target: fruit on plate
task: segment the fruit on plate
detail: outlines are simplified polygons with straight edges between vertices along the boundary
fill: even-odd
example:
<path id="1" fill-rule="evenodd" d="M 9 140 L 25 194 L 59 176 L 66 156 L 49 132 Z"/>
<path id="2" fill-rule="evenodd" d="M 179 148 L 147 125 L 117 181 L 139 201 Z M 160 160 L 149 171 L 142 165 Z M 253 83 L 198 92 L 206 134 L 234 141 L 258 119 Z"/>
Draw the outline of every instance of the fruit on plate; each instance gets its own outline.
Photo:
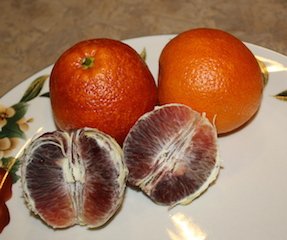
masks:
<path id="1" fill-rule="evenodd" d="M 181 104 L 168 104 L 156 108 L 152 111 L 143 115 L 135 124 L 128 134 L 123 144 L 124 160 L 129 170 L 128 180 L 128 184 L 133 187 L 141 189 L 147 195 L 156 203 L 164 205 L 173 206 L 179 204 L 187 204 L 200 195 L 217 177 L 220 167 L 217 145 L 217 135 L 216 130 L 207 118 L 189 107 Z"/>
<path id="2" fill-rule="evenodd" d="M 89 128 L 84 128 L 69 132 L 71 133 L 59 131 L 50 132 L 33 139 L 26 149 L 21 159 L 22 163 L 21 175 L 24 194 L 28 207 L 45 222 L 49 225 L 55 228 L 65 228 L 75 224 L 86 225 L 90 228 L 102 226 L 114 215 L 122 203 L 126 184 L 127 169 L 123 163 L 123 154 L 121 148 L 113 138 L 95 129 Z"/>
<path id="3" fill-rule="evenodd" d="M 199 29 L 194 29 L 181 33 L 168 42 L 162 51 L 159 61 L 158 91 L 160 104 L 173 103 L 173 102 L 185 104 L 191 107 L 198 112 L 205 112 L 211 123 L 215 118 L 215 124 L 219 134 L 231 132 L 246 123 L 257 111 L 260 105 L 263 91 L 264 83 L 259 65 L 255 57 L 247 47 L 238 39 L 229 33 L 216 29 L 211 29 L 201 28 Z"/>
<path id="4" fill-rule="evenodd" d="M 138 53 L 129 46 L 119 41 L 110 39 L 94 39 L 82 41 L 76 44 L 63 53 L 56 62 L 52 70 L 50 78 L 50 94 L 52 110 L 56 124 L 62 130 L 67 131 L 78 128 L 87 127 L 91 127 L 96 128 L 110 135 L 114 138 L 121 144 L 129 130 L 139 117 L 146 112 L 152 110 L 157 102 L 157 90 L 154 79 L 147 66 Z"/>
<path id="5" fill-rule="evenodd" d="M 12 196 L 12 187 L 13 181 L 11 176 L 4 168 L 0 167 L 0 202 L 1 200 L 5 202 L 9 200 Z"/>

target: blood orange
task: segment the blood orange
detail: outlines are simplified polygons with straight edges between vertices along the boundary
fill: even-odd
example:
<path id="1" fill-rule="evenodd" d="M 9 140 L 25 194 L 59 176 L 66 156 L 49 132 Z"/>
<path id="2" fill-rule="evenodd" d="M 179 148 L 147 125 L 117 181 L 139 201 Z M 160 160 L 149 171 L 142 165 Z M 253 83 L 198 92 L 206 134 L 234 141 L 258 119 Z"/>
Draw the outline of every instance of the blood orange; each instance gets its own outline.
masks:
<path id="1" fill-rule="evenodd" d="M 121 149 L 114 139 L 103 133 L 97 130 L 89 128 L 73 131 L 69 134 L 65 132 L 58 131 L 46 133 L 35 139 L 31 143 L 27 148 L 22 158 L 22 183 L 24 191 L 24 195 L 30 208 L 34 213 L 39 215 L 47 224 L 55 228 L 63 228 L 71 226 L 75 224 L 86 225 L 89 227 L 97 227 L 102 225 L 108 221 L 115 213 L 122 203 L 126 182 L 127 170 L 123 162 L 123 157 Z"/>
<path id="2" fill-rule="evenodd" d="M 168 104 L 157 108 L 141 117 L 129 132 L 123 146 L 124 154 L 124 160 L 129 170 L 128 182 L 131 186 L 138 187 L 150 197 L 155 202 L 160 204 L 172 206 L 178 204 L 187 204 L 202 193 L 216 177 L 219 171 L 220 166 L 217 147 L 217 134 L 214 127 L 205 116 L 193 111 L 190 107 L 180 104 Z"/>
<path id="3" fill-rule="evenodd" d="M 55 64 L 51 73 L 50 82 L 50 96 L 54 119 L 57 125 L 61 130 L 68 131 L 74 129 L 85 127 L 91 127 L 96 128 L 110 135 L 114 138 L 121 144 L 129 130 L 139 117 L 146 112 L 152 110 L 157 102 L 157 90 L 154 79 L 148 67 L 137 52 L 129 46 L 119 41 L 110 39 L 94 39 L 82 41 L 76 44 L 62 54 Z"/>

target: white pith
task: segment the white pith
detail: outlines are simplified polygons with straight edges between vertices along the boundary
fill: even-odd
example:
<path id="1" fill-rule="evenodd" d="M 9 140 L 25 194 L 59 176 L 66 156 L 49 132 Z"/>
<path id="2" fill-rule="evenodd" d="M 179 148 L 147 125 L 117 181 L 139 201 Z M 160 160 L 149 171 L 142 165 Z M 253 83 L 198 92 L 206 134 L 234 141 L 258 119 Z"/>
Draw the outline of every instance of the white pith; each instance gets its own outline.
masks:
<path id="1" fill-rule="evenodd" d="M 195 122 L 193 122 L 186 128 L 180 130 L 182 131 L 178 134 L 183 138 L 179 141 L 183 144 L 180 149 L 176 148 L 175 147 L 175 139 L 171 139 L 171 140 L 158 154 L 155 158 L 157 163 L 160 167 L 155 170 L 157 171 L 154 171 L 150 172 L 147 176 L 140 181 L 138 183 L 139 187 L 142 189 L 149 195 L 153 187 L 153 186 L 157 184 L 157 181 L 153 181 L 158 175 L 161 171 L 162 173 L 164 168 L 165 171 L 170 171 L 175 170 L 178 164 L 177 159 L 181 159 L 179 158 L 181 157 L 176 155 L 181 155 L 189 145 L 188 146 L 189 141 L 192 137 L 194 132 L 194 128 L 193 123 Z"/>

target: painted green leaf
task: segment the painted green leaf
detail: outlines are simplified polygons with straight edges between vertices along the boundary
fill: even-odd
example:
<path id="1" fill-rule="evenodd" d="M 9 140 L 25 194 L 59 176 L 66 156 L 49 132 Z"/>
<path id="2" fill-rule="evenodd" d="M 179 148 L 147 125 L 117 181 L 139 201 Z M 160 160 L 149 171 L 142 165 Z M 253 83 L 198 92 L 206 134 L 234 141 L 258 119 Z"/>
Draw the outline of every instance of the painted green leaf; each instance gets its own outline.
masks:
<path id="1" fill-rule="evenodd" d="M 33 99 L 38 96 L 41 91 L 46 80 L 48 79 L 49 75 L 44 75 L 37 78 L 33 81 L 25 92 L 23 96 L 20 101 L 21 102 L 27 102 Z"/>
<path id="2" fill-rule="evenodd" d="M 28 105 L 28 104 L 24 102 L 20 102 L 10 107 L 15 108 L 15 115 L 12 117 L 7 119 L 7 124 L 3 127 L 1 132 L 0 133 L 0 138 L 6 137 L 11 138 L 13 137 L 25 139 L 25 135 L 21 129 L 20 129 L 18 123 L 17 125 L 17 121 L 24 117 L 27 111 Z"/>
<path id="3" fill-rule="evenodd" d="M 144 48 L 140 54 L 141 58 L 145 61 L 146 61 L 146 56 L 147 56 L 146 52 L 146 48 Z"/>
<path id="4" fill-rule="evenodd" d="M 10 123 L 5 125 L 5 127 L 3 127 L 1 132 L 0 133 L 0 138 L 8 137 L 9 138 L 18 138 L 25 139 L 26 136 L 25 135 L 23 131 L 19 128 L 18 124 L 14 122 L 13 125 L 10 121 Z"/>
<path id="5" fill-rule="evenodd" d="M 278 99 L 283 101 L 287 101 L 287 90 L 283 91 L 275 95 L 274 97 Z"/>
<path id="6" fill-rule="evenodd" d="M 15 115 L 11 118 L 7 120 L 9 121 L 13 121 L 15 122 L 24 117 L 26 113 L 28 108 L 28 104 L 24 102 L 20 102 L 16 104 L 11 107 L 14 108 L 15 111 Z"/>
<path id="7" fill-rule="evenodd" d="M 8 169 L 10 164 L 13 164 L 12 168 L 10 169 L 10 173 L 13 180 L 13 183 L 16 183 L 19 179 L 20 178 L 17 173 L 19 169 L 20 165 L 20 163 L 19 159 L 15 159 L 14 157 L 5 157 L 1 159 L 3 167 L 7 169 Z"/>

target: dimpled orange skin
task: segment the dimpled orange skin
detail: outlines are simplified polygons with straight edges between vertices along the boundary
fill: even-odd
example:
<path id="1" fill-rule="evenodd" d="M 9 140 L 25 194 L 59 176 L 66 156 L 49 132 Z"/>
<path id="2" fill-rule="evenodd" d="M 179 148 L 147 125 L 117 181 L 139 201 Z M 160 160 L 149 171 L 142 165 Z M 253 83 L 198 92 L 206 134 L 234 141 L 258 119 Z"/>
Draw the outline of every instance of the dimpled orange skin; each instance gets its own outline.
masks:
<path id="1" fill-rule="evenodd" d="M 110 39 L 93 39 L 80 42 L 63 53 L 55 64 L 52 71 L 50 79 L 50 96 L 52 109 L 56 125 L 61 129 L 67 131 L 78 128 L 85 127 L 94 127 L 112 136 L 121 144 L 129 130 L 138 118 L 146 112 L 152 110 L 157 102 L 157 90 L 154 79 L 145 63 L 141 58 L 137 52 L 127 45 L 119 41 Z M 88 67 L 83 64 L 87 58 L 92 59 L 93 63 Z"/>
<path id="2" fill-rule="evenodd" d="M 254 56 L 251 52 L 241 41 L 230 34 L 220 30 L 214 29 L 205 29 L 203 28 L 190 30 L 182 33 L 173 38 L 164 48 L 160 56 L 159 65 L 158 91 L 160 104 L 175 102 L 182 103 L 188 105 L 197 111 L 206 113 L 211 122 L 216 115 L 215 122 L 218 134 L 230 132 L 238 128 L 248 121 L 256 112 L 260 106 L 263 90 L 263 81 L 259 66 Z"/>

